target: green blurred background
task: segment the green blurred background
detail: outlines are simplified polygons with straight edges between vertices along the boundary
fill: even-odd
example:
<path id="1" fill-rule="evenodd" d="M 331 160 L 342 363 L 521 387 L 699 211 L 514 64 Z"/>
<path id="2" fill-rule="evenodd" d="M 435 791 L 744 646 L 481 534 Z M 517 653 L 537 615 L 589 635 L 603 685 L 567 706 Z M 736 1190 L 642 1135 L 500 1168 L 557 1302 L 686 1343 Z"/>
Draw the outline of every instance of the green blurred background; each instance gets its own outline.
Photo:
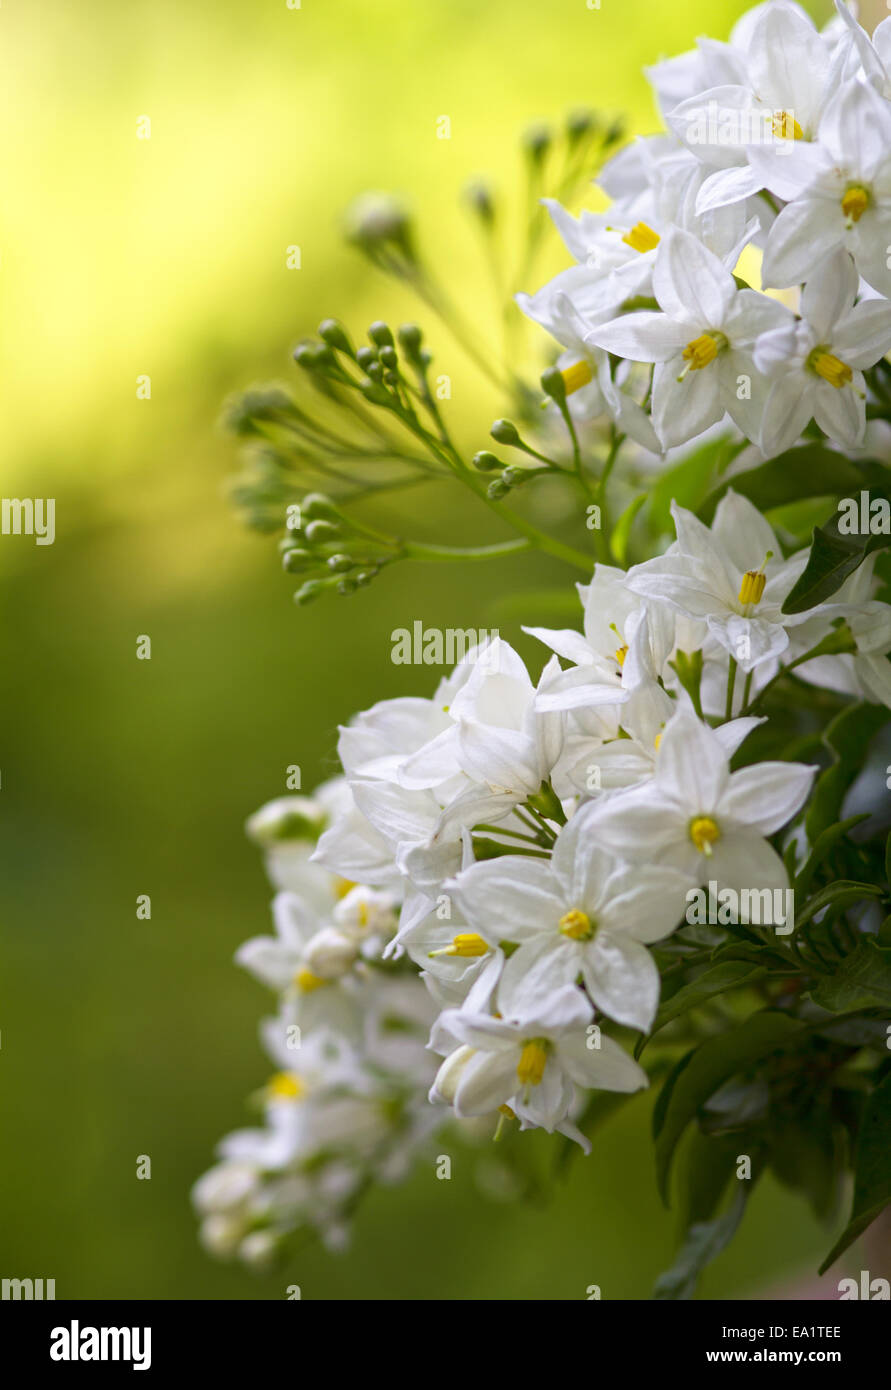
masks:
<path id="1" fill-rule="evenodd" d="M 727 0 L 656 6 L 648 0 L 552 0 L 374 0 L 305 0 L 299 12 L 280 0 L 10 2 L 0 12 L 7 62 L 2 94 L 2 363 L 5 495 L 56 497 L 56 545 L 42 548 L 24 536 L 0 538 L 4 595 L 2 810 L 4 863 L 0 1275 L 55 1278 L 57 1297 L 277 1298 L 294 1279 L 311 1298 L 582 1298 L 592 1282 L 608 1297 L 645 1298 L 672 1252 L 675 1227 L 654 1193 L 648 1098 L 633 1102 L 543 1209 L 489 1202 L 460 1162 L 449 1184 L 425 1170 L 405 1186 L 376 1192 L 363 1209 L 347 1256 L 308 1251 L 285 1276 L 259 1277 L 213 1262 L 198 1247 L 187 1193 L 225 1131 L 245 1122 L 244 1098 L 267 1074 L 255 1034 L 266 996 L 230 959 L 241 939 L 266 929 L 268 890 L 241 823 L 262 801 L 283 792 L 286 765 L 300 763 L 306 787 L 332 771 L 337 723 L 380 697 L 432 690 L 437 672 L 391 665 L 389 632 L 420 617 L 427 625 L 489 627 L 498 595 L 570 580 L 555 564 L 526 558 L 486 569 L 398 567 L 352 599 L 296 610 L 271 543 L 239 527 L 222 492 L 236 449 L 215 427 L 223 396 L 254 381 L 291 377 L 290 346 L 332 312 L 359 331 L 372 319 L 415 312 L 340 239 L 342 207 L 364 188 L 409 192 L 428 251 L 466 306 L 488 294 L 476 241 L 458 199 L 468 175 L 484 173 L 509 190 L 515 179 L 517 133 L 532 119 L 560 119 L 574 105 L 628 112 L 635 130 L 653 129 L 654 114 L 640 65 L 686 48 L 700 31 L 724 38 L 744 4 Z M 752 1296 L 813 1264 L 828 1242 L 800 1201 L 764 1185 L 739 1238 L 703 1284 L 709 1297 Z M 454 382 L 451 417 L 468 449 L 482 447 L 499 403 L 437 329 L 430 336 Z M 493 535 L 491 522 L 443 491 L 413 503 L 419 533 Z M 152 1181 L 136 1181 L 137 1155 L 152 1156 Z M 136 898 L 151 894 L 152 921 L 136 921 Z M 152 637 L 152 661 L 135 660 L 138 635 Z M 288 245 L 302 246 L 302 270 L 285 269 Z M 136 400 L 136 377 L 151 375 L 152 400 Z M 452 139 L 434 138 L 439 115 L 450 115 Z M 141 115 L 151 116 L 151 140 L 135 138 Z"/>

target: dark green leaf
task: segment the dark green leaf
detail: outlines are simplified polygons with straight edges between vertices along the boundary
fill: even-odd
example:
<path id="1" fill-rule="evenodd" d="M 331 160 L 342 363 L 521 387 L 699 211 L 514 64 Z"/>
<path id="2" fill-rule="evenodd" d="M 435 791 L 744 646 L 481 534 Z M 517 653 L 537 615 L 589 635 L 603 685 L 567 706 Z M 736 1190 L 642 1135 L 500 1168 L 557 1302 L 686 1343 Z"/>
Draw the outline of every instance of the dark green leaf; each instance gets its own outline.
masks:
<path id="1" fill-rule="evenodd" d="M 737 959 L 728 960 L 708 968 L 693 981 L 683 986 L 663 1004 L 658 1011 L 649 1037 L 645 1037 L 638 1046 L 638 1054 L 655 1033 L 671 1021 L 686 1012 L 729 990 L 751 983 L 767 974 L 766 966 Z"/>
<path id="2" fill-rule="evenodd" d="M 658 1107 L 658 1124 L 656 1131 L 656 1158 L 659 1189 L 666 1203 L 673 1156 L 679 1139 L 700 1108 L 726 1080 L 780 1049 L 792 1045 L 805 1027 L 782 1012 L 764 1010 L 751 1016 L 738 1026 L 708 1039 L 683 1059 L 683 1065 L 669 1078 L 671 1089 L 665 1105 Z M 657 1117 L 654 1113 L 654 1128 L 657 1123 Z"/>
<path id="3" fill-rule="evenodd" d="M 869 813 L 861 813 L 829 827 L 819 834 L 806 862 L 795 879 L 794 888 L 796 896 L 801 897 L 806 894 L 816 870 L 836 843 L 845 836 L 851 828 L 869 818 Z"/>
<path id="4" fill-rule="evenodd" d="M 873 737 L 891 718 L 891 712 L 883 706 L 861 703 L 847 706 L 830 722 L 825 731 L 823 741 L 833 754 L 833 764 L 820 775 L 816 782 L 807 814 L 805 826 L 809 842 L 814 846 L 820 835 L 839 820 L 845 794 L 862 767 L 868 747 Z"/>
<path id="5" fill-rule="evenodd" d="M 753 502 L 762 512 L 810 497 L 840 495 L 842 491 L 859 491 L 863 484 L 863 473 L 841 453 L 834 451 L 819 443 L 809 443 L 789 450 L 757 467 L 738 473 L 711 492 L 699 509 L 699 515 L 705 524 L 711 524 L 719 502 L 730 488 Z"/>
<path id="6" fill-rule="evenodd" d="M 891 1007 L 891 948 L 878 946 L 872 939 L 866 938 L 841 962 L 834 974 L 823 977 L 810 994 L 814 1002 L 833 1013 L 847 1013 L 874 1007 Z"/>
<path id="7" fill-rule="evenodd" d="M 795 925 L 797 930 L 830 904 L 838 908 L 846 908 L 868 897 L 882 896 L 885 890 L 881 886 L 848 880 L 837 880 L 822 889 L 806 902 L 800 912 L 796 914 Z"/>
<path id="8" fill-rule="evenodd" d="M 837 510 L 825 525 L 814 529 L 810 554 L 804 571 L 783 604 L 783 612 L 789 614 L 804 612 L 825 601 L 833 595 L 869 554 L 891 545 L 891 535 L 860 531 L 850 535 L 840 530 L 840 515 Z M 870 500 L 883 499 L 889 502 L 887 471 L 876 465 L 872 465 L 873 471 L 878 467 L 880 484 L 870 489 Z M 864 478 L 875 481 L 874 473 L 864 473 Z"/>
<path id="9" fill-rule="evenodd" d="M 820 1274 L 824 1273 L 835 1261 L 891 1202 L 891 1073 L 888 1073 L 873 1093 L 865 1108 L 859 1132 L 855 1155 L 855 1189 L 851 1216 L 848 1225 L 820 1268 Z"/>
<path id="10" fill-rule="evenodd" d="M 686 1300 L 692 1298 L 702 1270 L 724 1250 L 737 1230 L 744 1212 L 748 1194 L 745 1184 L 741 1182 L 728 1211 L 712 1221 L 693 1225 L 689 1230 L 683 1245 L 672 1267 L 658 1279 L 652 1297 L 657 1300 Z"/>

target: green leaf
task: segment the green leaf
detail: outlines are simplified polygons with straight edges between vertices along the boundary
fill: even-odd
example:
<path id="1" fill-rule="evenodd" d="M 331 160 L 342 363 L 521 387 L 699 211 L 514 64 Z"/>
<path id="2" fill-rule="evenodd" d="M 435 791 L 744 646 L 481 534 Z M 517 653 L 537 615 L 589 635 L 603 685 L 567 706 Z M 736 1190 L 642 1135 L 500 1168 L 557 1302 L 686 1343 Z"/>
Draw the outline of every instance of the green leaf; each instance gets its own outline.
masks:
<path id="1" fill-rule="evenodd" d="M 821 1266 L 819 1271 L 822 1275 L 835 1261 L 891 1202 L 891 1071 L 876 1088 L 865 1107 L 859 1132 L 854 1161 L 855 1187 L 851 1216 L 846 1229 Z"/>
<path id="2" fill-rule="evenodd" d="M 834 763 L 817 778 L 806 818 L 805 827 L 809 842 L 814 846 L 822 832 L 839 820 L 845 794 L 862 767 L 869 744 L 875 735 L 891 718 L 891 712 L 883 706 L 861 703 L 845 708 L 831 720 L 825 731 L 823 741 L 833 754 Z"/>
<path id="3" fill-rule="evenodd" d="M 618 519 L 613 530 L 610 540 L 610 546 L 614 557 L 617 563 L 624 568 L 627 562 L 627 554 L 631 530 L 635 517 L 647 498 L 647 493 L 642 493 L 633 500 Z"/>
<path id="4" fill-rule="evenodd" d="M 661 475 L 650 491 L 650 498 L 646 513 L 651 532 L 657 536 L 673 529 L 670 507 L 673 500 L 688 509 L 697 510 L 713 482 L 741 450 L 741 444 L 728 436 L 699 447 L 674 466 Z"/>
<path id="5" fill-rule="evenodd" d="M 822 978 L 810 994 L 814 1002 L 833 1013 L 847 1013 L 867 1008 L 891 1006 L 891 947 L 878 946 L 871 938 L 864 938 L 853 952 L 844 959 L 833 974 Z"/>
<path id="6" fill-rule="evenodd" d="M 794 881 L 794 890 L 797 897 L 805 896 L 816 870 L 836 843 L 845 836 L 851 828 L 869 818 L 869 813 L 861 813 L 829 827 L 819 834 L 808 858 Z"/>
<path id="7" fill-rule="evenodd" d="M 728 490 L 732 489 L 752 502 L 762 512 L 807 498 L 823 495 L 839 496 L 844 491 L 861 490 L 864 474 L 841 453 L 834 451 L 819 443 L 809 443 L 789 450 L 757 467 L 738 473 L 709 494 L 699 509 L 699 515 L 705 524 L 711 524 L 718 504 Z"/>
<path id="8" fill-rule="evenodd" d="M 708 1039 L 687 1055 L 666 1084 L 671 1087 L 667 1100 L 655 1113 L 657 1175 L 660 1192 L 666 1204 L 672 1161 L 678 1141 L 701 1107 L 726 1080 L 775 1052 L 789 1046 L 804 1029 L 804 1025 L 777 1011 L 765 1010 L 751 1016 L 738 1026 Z"/>
<path id="9" fill-rule="evenodd" d="M 659 1008 L 650 1034 L 639 1042 L 636 1055 L 640 1054 L 643 1048 L 662 1027 L 689 1010 L 698 1007 L 710 999 L 727 991 L 752 982 L 768 973 L 765 966 L 738 959 L 725 961 L 707 969 L 692 982 L 683 986 Z"/>
<path id="10" fill-rule="evenodd" d="M 873 884 L 848 880 L 837 880 L 822 889 L 807 901 L 796 917 L 795 922 L 796 931 L 825 908 L 831 904 L 839 908 L 846 908 L 868 897 L 883 896 L 885 891 L 882 887 Z"/>
<path id="11" fill-rule="evenodd" d="M 654 1300 L 687 1300 L 693 1297 L 701 1273 L 727 1246 L 738 1228 L 745 1210 L 747 1196 L 746 1185 L 741 1181 L 728 1211 L 711 1221 L 691 1226 L 673 1266 L 656 1281 L 653 1293 Z"/>
<path id="12" fill-rule="evenodd" d="M 816 1216 L 822 1218 L 830 1214 L 835 1201 L 840 1173 L 835 1134 L 828 1105 L 810 1106 L 804 1115 L 781 1115 L 773 1122 L 770 1144 L 770 1166 L 777 1178 L 790 1190 L 803 1193 L 807 1197 Z"/>
<path id="13" fill-rule="evenodd" d="M 804 612 L 825 601 L 834 594 L 870 553 L 891 546 L 891 535 L 867 532 L 843 533 L 840 529 L 840 515 L 837 510 L 825 525 L 814 529 L 811 550 L 805 569 L 783 604 L 782 611 L 788 615 Z M 883 484 L 870 489 L 870 499 L 882 498 L 891 501 L 887 488 L 887 471 L 879 467 Z M 864 479 L 873 477 L 867 472 Z"/>

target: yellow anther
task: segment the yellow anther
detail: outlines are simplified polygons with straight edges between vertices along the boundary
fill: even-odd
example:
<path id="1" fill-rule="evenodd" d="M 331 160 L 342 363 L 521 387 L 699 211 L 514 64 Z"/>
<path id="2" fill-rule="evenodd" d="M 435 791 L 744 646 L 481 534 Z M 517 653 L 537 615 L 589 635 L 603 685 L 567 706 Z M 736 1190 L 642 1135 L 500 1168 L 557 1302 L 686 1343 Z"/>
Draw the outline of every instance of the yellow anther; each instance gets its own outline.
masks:
<path id="1" fill-rule="evenodd" d="M 656 735 L 653 743 L 653 747 L 657 752 L 659 750 L 663 736 L 661 732 Z"/>
<path id="2" fill-rule="evenodd" d="M 546 1039 L 532 1039 L 523 1044 L 521 1056 L 517 1069 L 517 1076 L 522 1085 L 537 1085 L 541 1082 L 547 1060 L 548 1050 L 548 1043 Z"/>
<path id="3" fill-rule="evenodd" d="M 634 250 L 640 253 L 645 253 L 655 248 L 660 243 L 660 235 L 647 224 L 641 221 L 637 223 L 620 239 Z"/>
<path id="4" fill-rule="evenodd" d="M 503 1104 L 498 1107 L 498 1113 L 509 1119 L 516 1119 L 515 1113 L 510 1106 L 506 1104 Z"/>
<path id="5" fill-rule="evenodd" d="M 572 909 L 561 918 L 558 925 L 561 933 L 573 940 L 589 940 L 594 934 L 594 925 L 586 913 L 577 909 Z"/>
<path id="6" fill-rule="evenodd" d="M 844 215 L 854 223 L 858 222 L 870 203 L 871 199 L 869 190 L 862 185 L 856 184 L 848 187 L 843 196 L 841 205 Z"/>
<path id="7" fill-rule="evenodd" d="M 779 138 L 799 140 L 804 138 L 802 127 L 789 111 L 782 110 L 774 113 L 771 120 L 772 133 Z"/>
<path id="8" fill-rule="evenodd" d="M 739 593 L 739 601 L 743 604 L 754 604 L 759 602 L 763 595 L 766 582 L 766 575 L 760 571 L 747 571 L 743 576 Z"/>
<path id="9" fill-rule="evenodd" d="M 591 382 L 593 378 L 592 368 L 588 362 L 582 359 L 561 370 L 561 374 L 567 395 L 573 393 Z"/>
<path id="10" fill-rule="evenodd" d="M 628 652 L 628 648 L 627 644 L 624 644 L 615 651 L 615 660 L 621 669 L 623 666 Z"/>
<path id="11" fill-rule="evenodd" d="M 687 370 L 700 370 L 709 365 L 716 357 L 720 349 L 726 342 L 722 335 L 704 333 L 689 343 L 683 350 L 682 357 L 689 365 Z"/>
<path id="12" fill-rule="evenodd" d="M 690 837 L 698 851 L 703 852 L 707 857 L 712 855 L 712 846 L 721 838 L 721 832 L 715 820 L 708 816 L 697 816 L 691 820 L 689 828 Z"/>
<path id="13" fill-rule="evenodd" d="M 329 983 L 330 982 L 314 974 L 305 967 L 301 967 L 296 974 L 294 978 L 294 982 L 301 991 L 305 993 L 311 992 Z"/>
<path id="14" fill-rule="evenodd" d="M 297 1100 L 304 1094 L 305 1088 L 303 1082 L 289 1072 L 278 1072 L 271 1077 L 266 1087 L 268 1098 L 276 1100 Z"/>
<path id="15" fill-rule="evenodd" d="M 818 349 L 809 357 L 809 364 L 817 375 L 834 387 L 839 389 L 850 383 L 853 375 L 852 370 L 848 365 L 832 354 L 822 349 Z"/>
<path id="16" fill-rule="evenodd" d="M 458 933 L 450 945 L 440 950 L 428 953 L 432 957 L 440 956 L 465 957 L 477 957 L 486 954 L 490 949 L 489 945 L 480 935 L 473 933 Z"/>
<path id="17" fill-rule="evenodd" d="M 334 886 L 334 891 L 335 895 L 339 900 L 344 897 L 357 886 L 355 882 L 342 878 L 336 878 Z"/>

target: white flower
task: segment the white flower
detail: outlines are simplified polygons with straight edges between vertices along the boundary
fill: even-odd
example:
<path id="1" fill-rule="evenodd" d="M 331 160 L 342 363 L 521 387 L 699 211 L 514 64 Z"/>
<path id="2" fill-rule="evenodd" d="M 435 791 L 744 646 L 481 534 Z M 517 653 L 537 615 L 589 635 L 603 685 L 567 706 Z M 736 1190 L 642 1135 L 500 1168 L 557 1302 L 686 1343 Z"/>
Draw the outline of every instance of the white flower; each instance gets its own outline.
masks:
<path id="1" fill-rule="evenodd" d="M 827 107 L 820 125 L 819 142 L 812 146 L 796 142 L 793 152 L 784 159 L 772 158 L 768 150 L 750 152 L 750 161 L 759 164 L 766 186 L 779 197 L 789 200 L 770 229 L 762 269 L 763 285 L 783 288 L 804 281 L 815 264 L 840 247 L 850 251 L 861 276 L 881 294 L 891 295 L 891 270 L 887 248 L 891 245 L 891 102 L 884 100 L 870 85 L 845 83 Z"/>
<path id="2" fill-rule="evenodd" d="M 660 743 L 653 780 L 646 785 L 613 794 L 584 809 L 585 826 L 593 841 L 634 862 L 657 863 L 677 869 L 693 888 L 711 880 L 736 891 L 787 888 L 787 876 L 782 861 L 765 838 L 780 829 L 803 806 L 817 768 L 791 762 L 764 762 L 730 773 L 726 750 L 715 732 L 686 710 L 680 710 L 665 728 Z"/>
<path id="3" fill-rule="evenodd" d="M 862 443 L 866 425 L 864 369 L 873 366 L 891 347 L 891 304 L 882 299 L 868 299 L 855 304 L 860 281 L 850 255 L 842 249 L 829 255 L 808 278 L 801 299 L 801 318 L 792 324 L 767 332 L 755 344 L 755 366 L 774 381 L 765 408 L 761 446 L 767 456 L 782 452 L 795 442 L 812 417 L 829 437 L 851 449 Z"/>
<path id="4" fill-rule="evenodd" d="M 746 162 L 751 149 L 769 148 L 775 159 L 785 159 L 795 142 L 808 142 L 816 139 L 826 99 L 840 75 L 840 59 L 834 61 L 834 46 L 818 34 L 811 19 L 801 11 L 771 4 L 763 7 L 751 29 L 745 51 L 745 76 L 741 82 L 718 85 L 684 100 L 668 114 L 668 124 L 695 155 L 715 171 L 702 186 L 697 205 L 700 212 L 755 195 L 765 186 L 761 166 Z"/>
<path id="5" fill-rule="evenodd" d="M 460 1117 L 489 1114 L 503 1105 L 551 1133 L 558 1128 L 570 1113 L 575 1097 L 575 1086 L 631 1093 L 648 1085 L 645 1071 L 612 1039 L 588 1032 L 592 1012 L 582 992 L 570 985 L 551 996 L 547 1004 L 522 1021 L 448 1011 L 442 1015 L 434 1032 L 434 1047 L 442 1038 L 460 1044 L 461 1051 L 446 1058 L 431 1089 L 430 1100 L 447 1099 Z"/>
<path id="6" fill-rule="evenodd" d="M 726 411 L 749 439 L 759 439 L 767 382 L 755 369 L 750 347 L 761 334 L 788 321 L 790 310 L 754 290 L 739 290 L 730 271 L 692 235 L 675 229 L 668 233 L 660 245 L 653 276 L 655 296 L 663 312 L 643 311 L 630 313 L 591 330 L 588 341 L 615 354 L 656 364 L 653 389 L 653 422 L 664 448 L 686 442 L 722 419 Z"/>
<path id="7" fill-rule="evenodd" d="M 630 866 L 601 849 L 588 833 L 585 812 L 578 812 L 560 833 L 550 862 L 512 855 L 472 866 L 459 876 L 452 892 L 469 926 L 490 942 L 509 941 L 519 945 L 506 962 L 497 993 L 498 1009 L 508 1017 L 524 1017 L 580 975 L 595 1006 L 618 1022 L 647 1031 L 658 1006 L 659 974 L 645 945 L 665 937 L 683 917 L 687 881 L 670 868 Z"/>
<path id="8" fill-rule="evenodd" d="M 787 628 L 805 620 L 806 615 L 784 615 L 781 606 L 806 562 L 806 552 L 786 562 L 771 527 L 753 504 L 729 488 L 718 506 L 711 530 L 684 508 L 671 504 L 679 541 L 667 554 L 634 567 L 628 572 L 628 586 L 646 598 L 666 602 L 692 618 L 705 620 L 709 632 L 746 672 L 786 650 L 790 642 Z"/>

